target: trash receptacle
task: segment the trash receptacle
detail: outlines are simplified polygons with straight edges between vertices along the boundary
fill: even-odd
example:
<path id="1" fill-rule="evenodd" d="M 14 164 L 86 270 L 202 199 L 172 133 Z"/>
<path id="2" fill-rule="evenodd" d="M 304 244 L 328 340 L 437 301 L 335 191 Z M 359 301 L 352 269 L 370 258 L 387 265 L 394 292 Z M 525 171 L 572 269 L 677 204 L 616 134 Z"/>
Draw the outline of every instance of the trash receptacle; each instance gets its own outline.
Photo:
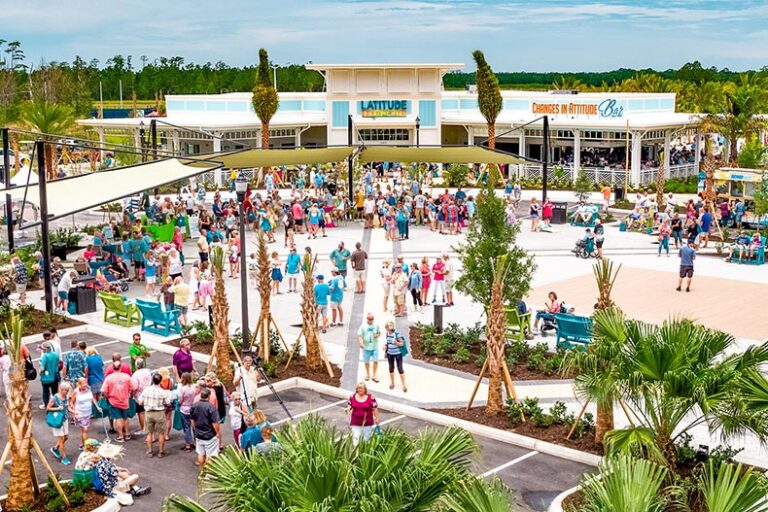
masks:
<path id="1" fill-rule="evenodd" d="M 567 209 L 568 205 L 567 202 L 553 202 L 553 209 L 551 223 L 554 224 L 563 224 L 567 223 Z"/>
<path id="2" fill-rule="evenodd" d="M 625 192 L 623 187 L 616 187 L 615 192 L 615 201 L 623 200 L 625 196 Z"/>
<path id="3" fill-rule="evenodd" d="M 69 297 L 69 301 L 75 303 L 75 310 L 77 315 L 96 312 L 96 292 L 94 288 L 81 286 L 70 288 Z"/>
<path id="4" fill-rule="evenodd" d="M 51 254 L 52 258 L 59 257 L 62 261 L 66 261 L 67 252 L 67 245 L 64 243 L 53 243 L 51 246 Z"/>

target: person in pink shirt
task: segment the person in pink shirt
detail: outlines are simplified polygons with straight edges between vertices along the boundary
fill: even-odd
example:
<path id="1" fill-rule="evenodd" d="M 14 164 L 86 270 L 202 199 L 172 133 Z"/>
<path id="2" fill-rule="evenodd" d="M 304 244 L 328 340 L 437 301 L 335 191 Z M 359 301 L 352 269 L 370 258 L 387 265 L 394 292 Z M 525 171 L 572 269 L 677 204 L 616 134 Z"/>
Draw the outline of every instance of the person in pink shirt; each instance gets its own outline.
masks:
<path id="1" fill-rule="evenodd" d="M 446 304 L 445 273 L 445 265 L 441 257 L 437 256 L 435 264 L 432 266 L 433 284 L 433 298 L 432 303 L 435 304 L 437 295 L 439 289 L 442 299 L 442 303 Z"/>
<path id="2" fill-rule="evenodd" d="M 547 196 L 542 206 L 542 218 L 543 222 L 546 227 L 550 227 L 551 219 L 553 215 L 553 204 Z"/>
<path id="3" fill-rule="evenodd" d="M 129 364 L 122 361 L 122 357 L 120 353 L 113 353 L 112 358 L 112 364 L 105 371 L 105 377 L 108 376 L 115 371 L 120 371 L 128 376 L 132 376 L 132 372 Z M 115 366 L 116 363 L 121 363 L 117 366 Z M 118 370 L 115 370 L 116 367 Z"/>
<path id="4" fill-rule="evenodd" d="M 302 233 L 302 230 L 304 214 L 303 209 L 300 202 L 298 200 L 293 203 L 292 207 L 292 211 L 296 232 L 297 233 Z"/>
<path id="5" fill-rule="evenodd" d="M 110 405 L 109 412 L 110 417 L 114 422 L 114 426 L 117 432 L 117 437 L 116 439 L 119 443 L 132 438 L 128 433 L 128 411 L 133 390 L 133 385 L 129 376 L 121 370 L 122 361 L 113 361 L 112 365 L 113 371 L 106 377 L 102 387 L 102 393 L 107 399 Z"/>
<path id="6" fill-rule="evenodd" d="M 135 360 L 136 370 L 131 377 L 131 381 L 133 389 L 133 397 L 136 402 L 137 400 L 136 411 L 140 428 L 136 435 L 144 434 L 145 418 L 145 410 L 143 406 L 137 402 L 138 400 L 144 390 L 152 385 L 152 373 L 146 366 L 146 360 L 140 357 Z"/>
<path id="7" fill-rule="evenodd" d="M 537 310 L 536 317 L 534 324 L 534 331 L 538 331 L 538 326 L 541 319 L 550 320 L 554 320 L 555 314 L 560 313 L 561 307 L 561 303 L 558 299 L 557 295 L 554 291 L 550 291 L 548 295 L 549 302 L 545 303 L 545 310 Z"/>

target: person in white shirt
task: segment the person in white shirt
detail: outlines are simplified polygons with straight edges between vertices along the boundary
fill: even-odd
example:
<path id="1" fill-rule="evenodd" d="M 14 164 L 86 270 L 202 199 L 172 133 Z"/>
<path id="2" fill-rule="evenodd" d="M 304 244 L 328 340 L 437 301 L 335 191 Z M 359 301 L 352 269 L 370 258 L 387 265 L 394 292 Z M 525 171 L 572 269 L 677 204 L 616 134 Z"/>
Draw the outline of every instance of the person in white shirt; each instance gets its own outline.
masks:
<path id="1" fill-rule="evenodd" d="M 363 206 L 364 218 L 364 228 L 373 228 L 373 221 L 376 204 L 372 196 L 368 195 L 364 202 Z"/>
<path id="2" fill-rule="evenodd" d="M 236 369 L 234 375 L 233 384 L 243 398 L 244 404 L 254 410 L 256 409 L 259 377 L 258 372 L 255 367 L 251 356 L 245 356 L 243 359 L 243 364 Z"/>
<path id="3" fill-rule="evenodd" d="M 56 312 L 67 314 L 68 308 L 68 298 L 69 292 L 73 284 L 73 280 L 78 274 L 74 271 L 69 271 L 64 274 L 57 287 L 57 300 L 55 301 L 58 305 L 58 308 Z"/>
<path id="4" fill-rule="evenodd" d="M 455 278 L 455 274 L 451 260 L 448 253 L 444 253 L 443 257 L 444 267 L 444 277 L 446 293 L 446 299 L 447 305 L 452 306 L 454 305 L 452 291 L 454 283 Z"/>

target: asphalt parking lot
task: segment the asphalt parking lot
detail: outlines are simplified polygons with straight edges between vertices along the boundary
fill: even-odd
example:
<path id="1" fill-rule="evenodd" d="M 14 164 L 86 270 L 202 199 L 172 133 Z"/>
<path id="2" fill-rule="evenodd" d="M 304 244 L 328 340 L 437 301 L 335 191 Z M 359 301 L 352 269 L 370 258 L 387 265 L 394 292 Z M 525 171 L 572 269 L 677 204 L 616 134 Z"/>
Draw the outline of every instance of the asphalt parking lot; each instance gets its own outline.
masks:
<path id="1" fill-rule="evenodd" d="M 595 470 L 590 466 L 580 464 L 477 435 L 476 439 L 481 449 L 473 468 L 476 474 L 487 477 L 496 476 L 511 488 L 519 511 L 544 511 L 558 494 L 578 484 L 583 474 Z M 171 439 L 166 446 L 169 456 L 163 459 L 146 458 L 144 437 L 136 437 L 125 443 L 124 456 L 120 464 L 140 474 L 142 485 L 151 485 L 153 490 L 151 494 L 137 500 L 134 510 L 159 511 L 164 496 L 174 493 L 195 497 L 197 490 L 195 456 L 181 451 L 183 440 L 180 432 L 172 431 Z M 310 390 L 295 388 L 278 393 L 296 421 L 310 414 L 319 414 L 340 430 L 347 429 L 348 419 L 344 412 L 345 400 Z M 41 447 L 46 451 L 54 444 L 50 429 L 45 425 L 44 412 L 37 408 L 41 401 L 41 387 L 38 380 L 30 385 L 33 407 L 33 431 Z M 127 355 L 128 343 L 95 334 L 80 333 L 72 336 L 86 341 L 97 348 L 107 362 L 114 351 Z M 430 426 L 429 422 L 381 409 L 381 419 L 384 427 L 401 428 L 411 434 Z M 273 395 L 266 395 L 259 400 L 259 407 L 278 428 L 289 419 Z M 71 427 L 68 453 L 74 462 L 78 453 L 79 431 Z M 150 358 L 150 368 L 171 365 L 171 355 L 156 352 Z M 73 466 L 65 467 L 51 456 L 47 460 L 63 478 L 71 478 Z M 91 436 L 101 440 L 105 437 L 101 421 L 96 419 L 91 428 Z M 233 443 L 231 427 L 226 421 L 223 428 L 225 443 Z M 41 482 L 47 478 L 43 466 L 36 461 L 36 469 Z M 8 475 L 5 471 L 0 479 L 0 486 L 6 487 Z M 0 415 L 0 429 L 6 431 L 4 415 Z M 138 429 L 138 421 L 133 419 L 131 428 Z M 201 374 L 205 369 L 202 363 L 197 362 Z M 69 337 L 64 337 L 63 344 L 68 346 Z"/>

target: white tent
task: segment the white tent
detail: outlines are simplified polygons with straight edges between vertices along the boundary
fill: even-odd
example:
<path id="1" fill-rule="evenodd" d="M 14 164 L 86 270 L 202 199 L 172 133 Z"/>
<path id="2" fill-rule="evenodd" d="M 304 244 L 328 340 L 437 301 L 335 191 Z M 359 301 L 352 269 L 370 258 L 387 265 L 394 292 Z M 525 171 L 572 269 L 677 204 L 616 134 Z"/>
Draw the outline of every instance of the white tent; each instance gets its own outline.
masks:
<path id="1" fill-rule="evenodd" d="M 38 177 L 36 172 L 32 172 L 29 166 L 22 166 L 17 174 L 11 178 L 11 185 L 15 187 L 18 186 L 24 186 L 28 184 L 38 184 Z"/>

